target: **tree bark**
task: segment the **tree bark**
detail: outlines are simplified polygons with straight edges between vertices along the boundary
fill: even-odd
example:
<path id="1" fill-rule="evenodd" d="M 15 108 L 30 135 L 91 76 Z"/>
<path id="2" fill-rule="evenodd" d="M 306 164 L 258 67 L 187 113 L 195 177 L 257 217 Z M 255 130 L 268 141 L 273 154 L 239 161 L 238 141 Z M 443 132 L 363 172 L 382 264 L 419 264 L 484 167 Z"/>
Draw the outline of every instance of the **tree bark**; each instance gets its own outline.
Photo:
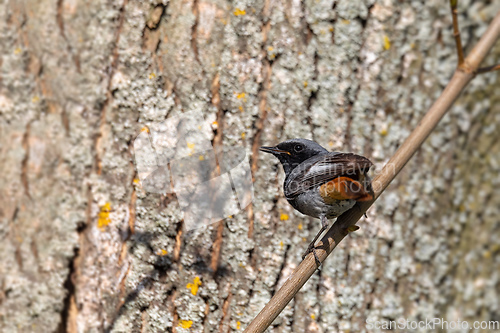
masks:
<path id="1" fill-rule="evenodd" d="M 282 191 L 283 173 L 276 159 L 258 153 L 258 147 L 297 137 L 311 138 L 330 150 L 355 152 L 371 159 L 379 170 L 440 93 L 454 71 L 457 62 L 448 4 L 440 2 L 308 1 L 275 2 L 177 1 L 149 1 L 7 0 L 0 3 L 0 251 L 0 332 L 229 332 L 243 330 L 301 260 L 301 255 L 320 226 L 320 221 L 300 215 L 286 202 Z M 500 79 L 496 72 L 477 76 L 426 143 L 369 212 L 359 231 L 349 235 L 274 323 L 268 332 L 367 332 L 366 321 L 437 318 L 452 321 L 500 320 L 499 288 L 500 144 Z M 174 194 L 148 194 L 141 185 L 134 164 L 133 141 L 143 128 L 191 110 L 201 110 L 214 129 L 212 144 L 239 147 L 249 155 L 254 185 L 254 200 L 249 207 L 225 220 L 191 232 L 183 231 L 182 213 Z M 459 19 L 465 50 L 477 40 L 500 7 L 497 2 L 458 3 Z M 500 45 L 496 46 L 484 66 L 500 61 Z"/>

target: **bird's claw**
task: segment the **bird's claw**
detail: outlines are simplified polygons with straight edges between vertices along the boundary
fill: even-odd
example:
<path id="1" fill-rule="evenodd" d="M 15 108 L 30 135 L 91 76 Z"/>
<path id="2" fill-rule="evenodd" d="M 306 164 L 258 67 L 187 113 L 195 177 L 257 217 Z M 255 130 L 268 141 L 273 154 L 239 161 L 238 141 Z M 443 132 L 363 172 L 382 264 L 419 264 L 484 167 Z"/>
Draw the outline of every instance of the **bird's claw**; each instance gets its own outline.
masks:
<path id="1" fill-rule="evenodd" d="M 307 249 L 302 256 L 302 260 L 304 260 L 307 255 L 312 252 L 314 256 L 315 260 L 315 262 L 318 268 L 320 267 L 322 263 L 321 262 L 319 259 L 318 254 L 317 256 L 316 250 L 313 243 L 311 243 L 308 247 Z"/>

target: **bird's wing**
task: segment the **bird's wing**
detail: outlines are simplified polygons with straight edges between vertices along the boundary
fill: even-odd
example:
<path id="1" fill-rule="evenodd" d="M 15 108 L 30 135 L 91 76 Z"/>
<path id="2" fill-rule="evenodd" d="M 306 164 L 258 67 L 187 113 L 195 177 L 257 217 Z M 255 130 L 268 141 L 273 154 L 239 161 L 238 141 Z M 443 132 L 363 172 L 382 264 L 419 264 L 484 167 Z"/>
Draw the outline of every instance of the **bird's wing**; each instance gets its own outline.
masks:
<path id="1" fill-rule="evenodd" d="M 356 180 L 361 175 L 368 171 L 373 164 L 370 160 L 362 156 L 351 153 L 329 153 L 323 155 L 315 156 L 302 163 L 293 170 L 287 178 L 285 182 L 285 195 L 287 199 L 291 199 L 308 190 L 326 183 L 338 177 L 343 176 L 349 177 Z"/>

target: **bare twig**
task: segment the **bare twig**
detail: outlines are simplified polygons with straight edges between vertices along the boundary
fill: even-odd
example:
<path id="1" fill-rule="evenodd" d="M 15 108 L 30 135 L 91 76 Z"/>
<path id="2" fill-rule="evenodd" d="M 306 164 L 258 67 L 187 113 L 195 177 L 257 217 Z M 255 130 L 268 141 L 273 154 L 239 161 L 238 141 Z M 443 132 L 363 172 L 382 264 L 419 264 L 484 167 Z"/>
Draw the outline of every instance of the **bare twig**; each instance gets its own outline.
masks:
<path id="1" fill-rule="evenodd" d="M 462 44 L 459 27 L 457 13 L 457 8 L 458 0 L 450 0 L 450 6 L 452 14 L 453 28 L 454 32 L 454 36 L 456 44 L 458 59 L 458 63 L 457 68 L 466 71 L 470 71 L 470 69 L 465 62 Z M 479 68 L 474 72 L 477 74 L 481 74 L 495 71 L 500 69 L 500 64 L 491 66 Z"/>
<path id="2" fill-rule="evenodd" d="M 499 64 L 491 66 L 480 68 L 476 71 L 477 74 L 481 74 L 491 72 L 498 70 L 500 70 L 500 64 Z"/>
<path id="3" fill-rule="evenodd" d="M 450 0 L 450 4 L 452 15 L 453 24 L 454 36 L 456 44 L 458 59 L 458 63 L 457 67 L 460 68 L 464 63 L 464 55 L 463 50 L 460 33 L 458 22 L 457 11 L 457 4 L 458 0 Z"/>
<path id="4" fill-rule="evenodd" d="M 480 64 L 500 35 L 500 13 L 498 13 L 482 37 L 464 61 L 465 70 L 456 70 L 452 78 L 440 97 L 435 102 L 414 130 L 401 146 L 382 170 L 380 174 L 375 177 L 372 182 L 376 200 L 418 149 L 453 103 L 467 84 L 471 81 Z M 294 271 L 288 279 L 245 330 L 248 333 L 263 332 L 274 320 L 317 269 L 314 256 L 310 253 Z M 316 254 L 322 263 L 337 245 L 348 233 L 351 228 L 363 215 L 374 201 L 357 203 L 358 209 L 354 208 L 341 215 L 321 240 L 321 247 L 316 249 Z"/>

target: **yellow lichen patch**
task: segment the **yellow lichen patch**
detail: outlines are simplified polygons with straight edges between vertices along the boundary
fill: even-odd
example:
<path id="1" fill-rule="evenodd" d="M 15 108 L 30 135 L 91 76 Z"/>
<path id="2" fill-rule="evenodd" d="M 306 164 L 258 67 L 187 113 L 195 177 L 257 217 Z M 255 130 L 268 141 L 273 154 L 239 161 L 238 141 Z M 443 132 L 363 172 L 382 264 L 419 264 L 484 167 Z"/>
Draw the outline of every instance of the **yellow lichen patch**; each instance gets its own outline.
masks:
<path id="1" fill-rule="evenodd" d="M 163 249 L 159 249 L 156 254 L 159 256 L 164 256 L 168 254 L 168 253 L 167 251 Z"/>
<path id="2" fill-rule="evenodd" d="M 240 113 L 241 112 L 243 112 L 244 111 L 243 106 L 239 106 Z"/>
<path id="3" fill-rule="evenodd" d="M 387 136 L 388 132 L 388 130 L 384 128 L 384 129 L 381 130 L 380 133 L 381 136 Z"/>
<path id="4" fill-rule="evenodd" d="M 303 229 L 303 226 L 301 222 L 298 226 L 298 229 L 301 230 Z"/>
<path id="5" fill-rule="evenodd" d="M 187 142 L 187 146 L 191 151 L 192 152 L 188 155 L 191 155 L 194 149 L 195 145 L 194 143 Z"/>
<path id="6" fill-rule="evenodd" d="M 340 21 L 344 24 L 350 24 L 350 20 L 343 19 Z"/>
<path id="7" fill-rule="evenodd" d="M 271 52 L 274 50 L 274 47 L 270 46 L 268 46 L 268 51 Z"/>
<path id="8" fill-rule="evenodd" d="M 139 184 L 140 180 L 138 178 L 134 178 L 133 183 L 135 184 Z"/>
<path id="9" fill-rule="evenodd" d="M 14 54 L 17 55 L 21 53 L 22 51 L 22 49 L 18 47 L 18 49 L 17 47 L 14 51 Z"/>
<path id="10" fill-rule="evenodd" d="M 329 147 L 333 147 L 334 144 L 333 141 L 329 141 L 328 143 Z"/>
<path id="11" fill-rule="evenodd" d="M 110 217 L 109 217 L 111 210 L 111 206 L 110 202 L 108 202 L 101 206 L 100 211 L 98 215 L 98 226 L 100 229 L 104 229 L 111 221 Z"/>
<path id="12" fill-rule="evenodd" d="M 233 218 L 233 216 L 231 215 L 229 215 L 228 218 Z"/>
<path id="13" fill-rule="evenodd" d="M 243 92 L 238 94 L 237 95 L 237 99 L 242 99 L 246 100 L 245 99 L 246 94 Z"/>
<path id="14" fill-rule="evenodd" d="M 246 133 L 244 132 L 241 133 L 241 138 L 244 139 L 246 138 Z"/>
<path id="15" fill-rule="evenodd" d="M 152 79 L 156 77 L 156 74 L 153 72 L 149 74 L 149 79 Z"/>
<path id="16" fill-rule="evenodd" d="M 36 103 L 40 100 L 39 96 L 35 95 L 32 99 L 32 103 Z"/>
<path id="17" fill-rule="evenodd" d="M 186 287 L 188 288 L 186 289 L 190 289 L 192 294 L 195 295 L 197 294 L 199 287 L 202 284 L 200 278 L 197 276 L 196 276 L 193 281 L 193 283 L 188 283 Z"/>
<path id="18" fill-rule="evenodd" d="M 352 225 L 348 227 L 347 230 L 350 233 L 355 231 L 359 229 L 360 229 L 360 227 L 356 225 Z"/>
<path id="19" fill-rule="evenodd" d="M 283 241 L 280 241 L 280 248 L 283 249 L 284 248 L 284 244 Z"/>
<path id="20" fill-rule="evenodd" d="M 202 155 L 200 155 L 199 158 L 200 161 L 203 161 L 204 160 L 204 156 Z"/>
<path id="21" fill-rule="evenodd" d="M 236 326 L 236 327 L 239 331 L 241 328 L 241 322 L 239 321 L 237 321 Z"/>
<path id="22" fill-rule="evenodd" d="M 141 131 L 141 132 L 145 132 L 150 133 L 150 131 L 148 127 L 146 126 L 142 128 Z"/>
<path id="23" fill-rule="evenodd" d="M 179 326 L 182 328 L 187 329 L 191 327 L 193 323 L 193 321 L 189 320 L 180 320 L 179 322 Z"/>
<path id="24" fill-rule="evenodd" d="M 313 312 L 310 316 L 312 320 L 315 320 L 316 318 L 315 314 Z"/>
<path id="25" fill-rule="evenodd" d="M 334 31 L 334 27 L 333 26 L 329 28 L 329 31 L 332 32 Z"/>
<path id="26" fill-rule="evenodd" d="M 308 81 L 304 81 L 303 84 L 305 89 L 308 85 Z"/>
<path id="27" fill-rule="evenodd" d="M 385 50 L 389 50 L 391 46 L 391 43 L 388 36 L 386 35 L 384 35 L 383 40 L 384 44 L 384 48 Z"/>
<path id="28" fill-rule="evenodd" d="M 302 239 L 303 243 L 304 242 L 307 240 L 304 236 Z"/>
<path id="29" fill-rule="evenodd" d="M 285 214 L 286 213 L 281 213 L 280 218 L 281 221 L 285 221 L 289 219 L 289 215 Z"/>
<path id="30" fill-rule="evenodd" d="M 238 8 L 236 8 L 233 13 L 235 16 L 246 15 L 246 11 L 244 10 L 242 10 Z"/>
<path id="31" fill-rule="evenodd" d="M 215 121 L 211 124 L 216 127 L 217 125 L 218 127 L 218 122 L 216 121 Z"/>

